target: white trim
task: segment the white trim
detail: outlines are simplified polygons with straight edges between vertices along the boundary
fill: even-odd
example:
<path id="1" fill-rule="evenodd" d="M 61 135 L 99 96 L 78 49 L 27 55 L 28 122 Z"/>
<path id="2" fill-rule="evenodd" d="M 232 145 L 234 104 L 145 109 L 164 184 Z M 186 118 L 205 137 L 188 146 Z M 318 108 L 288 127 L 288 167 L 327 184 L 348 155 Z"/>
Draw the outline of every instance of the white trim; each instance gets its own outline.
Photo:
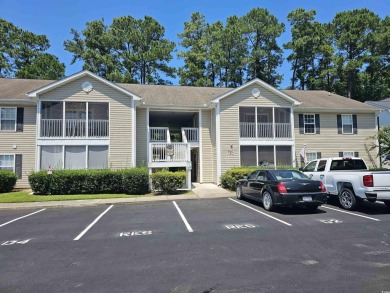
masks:
<path id="1" fill-rule="evenodd" d="M 54 82 L 46 86 L 40 88 L 34 91 L 27 93 L 27 95 L 31 98 L 37 98 L 37 96 L 48 91 L 58 87 L 62 85 L 85 76 L 88 76 L 97 80 L 123 93 L 126 95 L 133 97 L 134 100 L 141 100 L 141 97 L 119 86 L 114 83 L 107 80 L 87 70 L 86 70 L 79 72 L 61 80 L 57 81 Z"/>
<path id="2" fill-rule="evenodd" d="M 220 103 L 218 103 L 216 107 L 216 141 L 217 169 L 217 185 L 221 184 L 220 183 L 221 169 L 221 155 L 220 136 Z"/>
<path id="3" fill-rule="evenodd" d="M 132 124 L 132 166 L 133 168 L 136 167 L 136 117 L 135 104 L 134 99 L 132 99 L 131 106 Z"/>
<path id="4" fill-rule="evenodd" d="M 262 146 L 271 146 L 275 145 L 276 146 L 293 146 L 295 143 L 295 141 L 291 140 L 266 140 L 268 141 L 262 140 L 263 141 L 255 140 L 240 140 L 239 143 L 240 146 L 251 146 L 255 145 Z"/>
<path id="5" fill-rule="evenodd" d="M 203 128 L 203 114 L 202 110 L 199 110 L 199 118 L 198 116 L 199 122 L 199 126 L 198 124 L 199 130 L 198 135 L 200 136 L 198 137 L 199 143 L 199 152 L 198 156 L 199 164 L 199 182 L 202 183 L 203 183 L 203 152 L 202 148 L 203 146 L 202 142 L 203 142 L 202 138 Z"/>
<path id="6" fill-rule="evenodd" d="M 109 145 L 110 140 L 108 139 L 90 139 L 92 138 L 86 139 L 78 139 L 74 140 L 70 139 L 63 139 L 59 138 L 61 139 L 37 139 L 37 146 L 44 146 L 61 145 L 74 146 L 99 145 Z"/>
<path id="7" fill-rule="evenodd" d="M 244 88 L 248 87 L 254 84 L 257 84 L 267 89 L 295 105 L 299 105 L 302 103 L 301 102 L 278 90 L 272 86 L 257 78 L 249 82 L 222 95 L 212 100 L 211 103 L 219 103 L 220 100 L 237 92 Z"/>
<path id="8" fill-rule="evenodd" d="M 149 118 L 149 108 L 147 108 L 146 111 L 146 117 L 147 137 L 147 156 L 146 160 L 148 167 L 149 165 L 149 158 L 151 151 L 150 152 L 151 147 L 150 142 L 150 135 Z"/>

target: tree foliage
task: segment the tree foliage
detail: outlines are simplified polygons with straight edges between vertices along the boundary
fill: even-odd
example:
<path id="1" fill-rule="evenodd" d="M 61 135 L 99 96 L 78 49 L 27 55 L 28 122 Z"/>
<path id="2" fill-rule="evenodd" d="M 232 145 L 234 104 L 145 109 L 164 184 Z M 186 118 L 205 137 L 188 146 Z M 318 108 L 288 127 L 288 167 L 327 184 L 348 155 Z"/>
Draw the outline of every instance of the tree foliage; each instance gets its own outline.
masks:
<path id="1" fill-rule="evenodd" d="M 73 40 L 65 40 L 64 45 L 65 49 L 73 54 L 72 64 L 79 60 L 84 62 L 83 68 L 95 73 L 109 80 L 117 82 L 124 82 L 148 84 L 167 84 L 172 83 L 161 76 L 161 73 L 168 77 L 175 78 L 175 69 L 167 64 L 173 58 L 172 53 L 175 47 L 174 43 L 164 38 L 165 30 L 156 20 L 146 15 L 143 19 L 136 19 L 131 16 L 124 16 L 122 17 L 114 18 L 112 24 L 108 26 L 104 24 L 104 20 L 95 20 L 87 23 L 85 28 L 81 34 L 76 30 L 72 29 Z"/>
<path id="2" fill-rule="evenodd" d="M 60 79 L 64 77 L 65 67 L 64 63 L 60 63 L 57 57 L 46 52 L 50 48 L 50 43 L 45 35 L 37 35 L 31 32 L 22 29 L 16 26 L 12 23 L 0 18 L 0 77 L 38 78 L 43 79 Z"/>

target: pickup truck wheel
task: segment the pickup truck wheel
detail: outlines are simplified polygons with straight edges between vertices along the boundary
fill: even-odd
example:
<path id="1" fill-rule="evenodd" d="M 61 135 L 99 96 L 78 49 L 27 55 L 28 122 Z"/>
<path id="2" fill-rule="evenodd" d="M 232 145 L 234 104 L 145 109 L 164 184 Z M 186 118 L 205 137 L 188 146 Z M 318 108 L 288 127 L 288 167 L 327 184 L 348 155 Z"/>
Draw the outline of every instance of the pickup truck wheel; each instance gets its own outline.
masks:
<path id="1" fill-rule="evenodd" d="M 353 191 L 351 189 L 347 188 L 342 188 L 339 194 L 339 201 L 342 207 L 347 210 L 352 210 L 356 209 L 357 203 L 357 201 Z"/>
<path id="2" fill-rule="evenodd" d="M 242 189 L 241 185 L 237 185 L 236 190 L 236 198 L 241 200 L 242 199 L 243 199 L 242 193 Z"/>
<path id="3" fill-rule="evenodd" d="M 274 205 L 273 200 L 271 194 L 267 191 L 266 190 L 263 194 L 263 206 L 265 210 L 270 211 L 274 210 Z"/>

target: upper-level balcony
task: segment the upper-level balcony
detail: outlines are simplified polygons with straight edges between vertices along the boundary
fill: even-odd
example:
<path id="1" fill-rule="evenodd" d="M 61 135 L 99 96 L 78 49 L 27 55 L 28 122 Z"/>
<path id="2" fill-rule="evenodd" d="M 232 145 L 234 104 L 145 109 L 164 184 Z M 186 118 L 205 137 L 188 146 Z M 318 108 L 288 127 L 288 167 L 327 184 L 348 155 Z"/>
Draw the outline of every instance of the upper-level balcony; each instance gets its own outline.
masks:
<path id="1" fill-rule="evenodd" d="M 41 104 L 41 113 L 39 137 L 44 138 L 109 138 L 109 126 L 108 103 L 82 102 L 47 102 L 43 101 Z"/>
<path id="2" fill-rule="evenodd" d="M 178 141 L 176 142 L 190 143 L 191 145 L 195 145 L 199 143 L 199 129 L 195 127 L 182 127 L 180 132 L 173 132 L 167 127 L 149 127 L 150 139 L 149 137 L 150 142 L 162 142 L 171 143 L 173 138 Z"/>
<path id="3" fill-rule="evenodd" d="M 240 107 L 240 113 L 239 117 L 240 121 L 240 139 L 291 139 L 292 137 L 291 111 L 289 108 L 267 107 Z"/>

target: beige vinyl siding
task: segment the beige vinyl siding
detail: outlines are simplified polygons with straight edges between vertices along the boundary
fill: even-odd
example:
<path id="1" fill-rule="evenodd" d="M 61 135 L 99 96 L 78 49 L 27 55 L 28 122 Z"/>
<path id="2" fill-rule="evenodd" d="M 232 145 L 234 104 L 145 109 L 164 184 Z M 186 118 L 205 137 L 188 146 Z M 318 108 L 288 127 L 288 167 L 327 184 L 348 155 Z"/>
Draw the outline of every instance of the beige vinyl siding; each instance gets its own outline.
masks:
<path id="1" fill-rule="evenodd" d="M 354 114 L 352 113 L 318 113 L 302 112 L 294 114 L 294 124 L 296 150 L 296 159 L 299 166 L 301 162 L 300 155 L 299 154 L 305 143 L 306 145 L 306 152 L 321 152 L 321 157 L 339 157 L 339 152 L 348 151 L 359 152 L 359 156 L 361 157 L 371 166 L 373 165 L 369 155 L 366 149 L 366 145 L 369 148 L 374 141 L 368 138 L 376 134 L 376 121 L 375 114 L 357 114 L 357 134 L 338 134 L 337 119 L 337 115 L 344 114 Z M 320 114 L 320 134 L 299 134 L 299 115 L 304 113 L 309 114 Z M 376 151 L 369 151 L 372 159 L 377 163 Z"/>
<path id="2" fill-rule="evenodd" d="M 212 114 L 211 110 L 202 110 L 202 127 L 201 131 L 202 143 L 202 155 L 203 177 L 203 182 L 207 183 L 214 182 L 213 174 L 215 166 L 214 163 L 213 149 L 212 138 L 212 123 L 211 125 Z"/>
<path id="3" fill-rule="evenodd" d="M 24 108 L 24 119 L 23 132 L 4 132 L 0 131 L 0 154 L 13 154 L 11 155 L 22 154 L 22 178 L 18 180 L 16 184 L 16 188 L 29 188 L 28 176 L 31 172 L 35 170 L 36 132 L 36 106 L 29 106 Z M 16 149 L 12 149 L 15 144 Z M 8 105 L 4 107 L 11 107 Z M 2 107 L 1 103 L 0 107 Z"/>
<path id="4" fill-rule="evenodd" d="M 240 166 L 240 147 L 239 142 L 240 138 L 239 129 L 239 106 L 248 106 L 253 107 L 257 106 L 266 107 L 291 107 L 293 103 L 258 85 L 252 85 L 237 92 L 232 95 L 220 100 L 220 136 L 221 158 L 221 172 L 222 174 L 232 167 Z M 259 88 L 261 92 L 261 96 L 256 99 L 252 96 L 251 92 L 255 87 Z"/>
<path id="5" fill-rule="evenodd" d="M 148 145 L 147 144 L 147 123 L 148 125 L 147 116 L 147 109 L 141 108 L 137 108 L 136 113 L 137 120 L 136 121 L 136 162 L 137 166 L 147 166 L 148 161 L 147 154 Z"/>
<path id="6" fill-rule="evenodd" d="M 110 114 L 109 112 L 110 124 L 109 167 L 114 169 L 132 167 L 132 148 L 133 144 L 132 139 L 132 98 L 105 84 L 91 77 L 84 77 L 70 82 L 41 95 L 40 100 L 61 101 L 77 101 L 109 102 Z M 84 81 L 92 82 L 93 89 L 89 94 L 82 91 L 81 86 Z"/>

